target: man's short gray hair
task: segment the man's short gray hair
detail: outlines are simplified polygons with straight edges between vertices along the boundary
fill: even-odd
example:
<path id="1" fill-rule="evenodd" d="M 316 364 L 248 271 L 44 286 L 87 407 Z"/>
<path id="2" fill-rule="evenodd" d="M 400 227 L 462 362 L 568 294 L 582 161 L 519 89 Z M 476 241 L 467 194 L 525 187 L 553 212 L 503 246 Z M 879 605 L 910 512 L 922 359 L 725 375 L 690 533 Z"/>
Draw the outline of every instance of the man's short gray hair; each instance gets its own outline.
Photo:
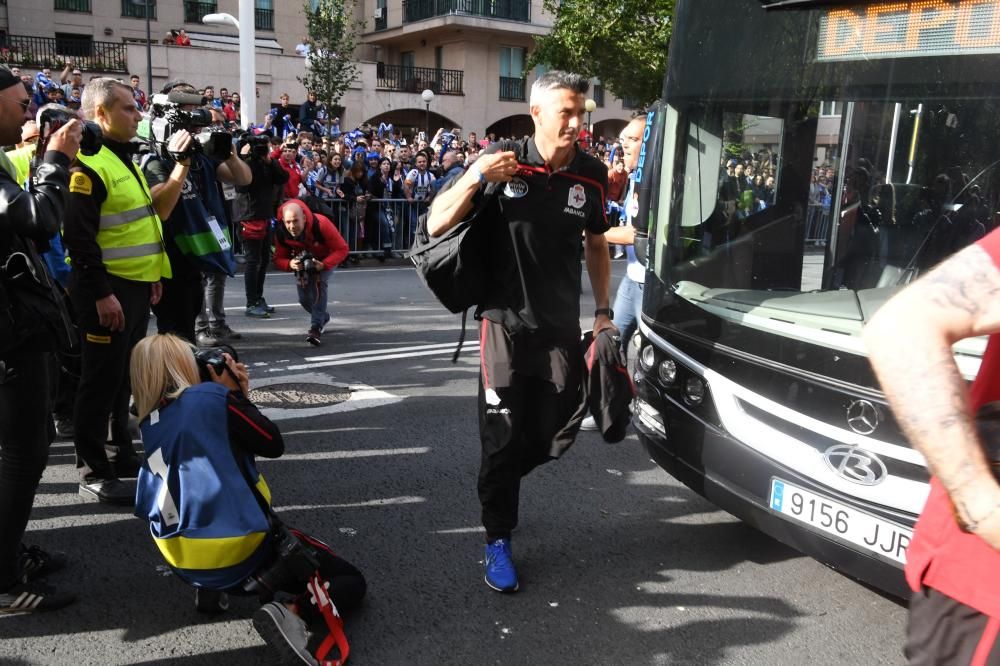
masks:
<path id="1" fill-rule="evenodd" d="M 123 88 L 132 96 L 132 89 L 129 85 L 111 77 L 98 77 L 88 82 L 83 89 L 81 96 L 81 109 L 87 119 L 92 120 L 96 119 L 96 110 L 98 106 L 106 106 L 113 102 L 116 88 Z"/>
<path id="2" fill-rule="evenodd" d="M 529 106 L 537 106 L 540 102 L 540 95 L 548 90 L 567 89 L 579 94 L 585 94 L 589 91 L 590 85 L 589 81 L 580 75 L 560 70 L 550 70 L 535 80 L 531 88 Z"/>

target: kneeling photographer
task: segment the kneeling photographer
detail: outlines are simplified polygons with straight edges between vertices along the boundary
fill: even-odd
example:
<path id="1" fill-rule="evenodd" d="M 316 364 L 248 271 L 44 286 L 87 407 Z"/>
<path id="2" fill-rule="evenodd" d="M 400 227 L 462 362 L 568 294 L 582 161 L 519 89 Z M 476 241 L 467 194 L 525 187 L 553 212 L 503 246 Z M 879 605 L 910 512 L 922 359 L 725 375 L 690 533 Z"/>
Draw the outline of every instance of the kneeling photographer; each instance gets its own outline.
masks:
<path id="1" fill-rule="evenodd" d="M 362 574 L 318 540 L 285 526 L 270 507 L 271 492 L 255 465 L 254 455 L 277 459 L 285 450 L 280 430 L 250 402 L 247 370 L 225 347 L 195 351 L 178 336 L 156 334 L 140 340 L 131 358 L 131 380 L 146 456 L 140 472 L 135 515 L 148 521 L 155 544 L 177 577 L 196 588 L 196 605 L 201 612 L 216 613 L 227 610 L 229 594 L 257 594 L 263 605 L 253 614 L 253 624 L 264 640 L 281 654 L 281 663 L 318 663 L 335 643 L 344 662 L 349 651 L 338 612 L 359 604 L 367 588 Z M 314 655 L 310 649 L 307 624 L 330 633 Z"/>
<path id="2" fill-rule="evenodd" d="M 290 271 L 296 273 L 299 303 L 311 316 L 311 325 L 305 341 L 316 347 L 321 344 L 321 334 L 330 317 L 327 311 L 329 276 L 333 269 L 345 260 L 349 252 L 346 242 L 329 219 L 322 215 L 313 213 L 303 201 L 296 199 L 289 199 L 280 206 L 278 213 L 279 224 L 276 232 L 274 264 L 279 270 Z"/>

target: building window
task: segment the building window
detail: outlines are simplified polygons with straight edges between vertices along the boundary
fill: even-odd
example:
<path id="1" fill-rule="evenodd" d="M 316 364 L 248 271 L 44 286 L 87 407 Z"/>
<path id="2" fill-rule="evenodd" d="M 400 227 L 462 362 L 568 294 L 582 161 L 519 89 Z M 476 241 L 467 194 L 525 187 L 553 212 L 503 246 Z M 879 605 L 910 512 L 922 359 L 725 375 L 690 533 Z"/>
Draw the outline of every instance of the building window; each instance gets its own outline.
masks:
<path id="1" fill-rule="evenodd" d="M 835 101 L 823 102 L 821 100 L 819 114 L 822 117 L 833 117 L 840 116 L 842 112 L 842 108 L 841 103 Z"/>
<path id="2" fill-rule="evenodd" d="M 91 13 L 91 5 L 90 0 L 55 0 L 54 5 L 54 10 Z"/>
<path id="3" fill-rule="evenodd" d="M 595 102 L 598 108 L 604 107 L 605 103 L 604 98 L 604 88 L 602 83 L 598 82 L 591 85 L 591 97 Z"/>
<path id="4" fill-rule="evenodd" d="M 205 2 L 186 0 L 184 2 L 184 23 L 201 23 L 204 16 L 210 14 L 217 12 L 217 2 L 213 1 L 209 2 Z"/>
<path id="5" fill-rule="evenodd" d="M 157 20 L 157 0 L 122 0 L 121 17 L 134 18 L 146 19 L 146 8 L 148 3 L 150 14 L 149 18 L 152 20 Z"/>
<path id="6" fill-rule="evenodd" d="M 388 25 L 387 18 L 388 11 L 387 4 L 387 0 L 377 0 L 374 12 L 374 27 L 375 31 L 387 29 Z"/>
<path id="7" fill-rule="evenodd" d="M 274 15 L 273 0 L 255 0 L 255 10 L 254 14 L 255 20 L 255 30 L 274 31 Z"/>
<path id="8" fill-rule="evenodd" d="M 524 67 L 526 49 L 522 47 L 500 47 L 499 80 L 499 99 L 503 101 L 526 101 L 525 90 Z"/>

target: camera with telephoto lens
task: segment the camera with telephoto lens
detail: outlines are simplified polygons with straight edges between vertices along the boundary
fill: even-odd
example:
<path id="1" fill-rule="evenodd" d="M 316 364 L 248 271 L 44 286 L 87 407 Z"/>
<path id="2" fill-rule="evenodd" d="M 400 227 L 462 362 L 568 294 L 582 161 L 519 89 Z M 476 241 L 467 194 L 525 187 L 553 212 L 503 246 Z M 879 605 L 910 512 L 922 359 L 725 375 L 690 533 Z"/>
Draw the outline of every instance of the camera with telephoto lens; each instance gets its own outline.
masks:
<path id="1" fill-rule="evenodd" d="M 195 358 L 198 368 L 200 377 L 203 382 L 208 381 L 213 381 L 213 376 L 218 376 L 228 371 L 225 354 L 229 354 L 232 358 L 234 362 L 238 362 L 238 355 L 233 347 L 226 345 L 215 347 L 198 349 L 194 351 Z"/>
<path id="2" fill-rule="evenodd" d="M 248 131 L 241 131 L 235 135 L 237 148 L 237 152 L 242 159 L 249 160 L 254 159 L 261 160 L 267 157 L 270 152 L 270 141 L 268 136 L 264 135 L 256 135 Z M 243 152 L 244 147 L 250 145 L 249 153 L 245 154 Z"/>
<path id="3" fill-rule="evenodd" d="M 52 135 L 71 121 L 80 119 L 75 113 L 65 107 L 55 104 L 47 104 L 39 109 L 35 119 L 39 130 L 39 137 L 36 148 L 33 167 L 41 163 L 43 159 Z M 91 121 L 81 120 L 83 124 L 83 130 L 80 145 L 80 152 L 85 155 L 94 155 L 99 152 L 103 142 L 103 134 L 99 126 Z"/>
<path id="4" fill-rule="evenodd" d="M 169 153 L 170 157 L 178 161 L 190 158 L 194 154 L 201 153 L 216 161 L 225 161 L 232 153 L 232 133 L 211 128 L 214 123 L 212 114 L 209 110 L 201 108 L 186 110 L 183 106 L 204 104 L 206 100 L 200 95 L 171 91 L 168 95 L 158 94 L 152 97 L 150 108 L 150 128 L 151 138 L 160 147 L 161 155 L 165 155 L 170 137 L 179 130 L 187 130 L 192 136 L 193 140 L 189 148 L 182 153 Z"/>

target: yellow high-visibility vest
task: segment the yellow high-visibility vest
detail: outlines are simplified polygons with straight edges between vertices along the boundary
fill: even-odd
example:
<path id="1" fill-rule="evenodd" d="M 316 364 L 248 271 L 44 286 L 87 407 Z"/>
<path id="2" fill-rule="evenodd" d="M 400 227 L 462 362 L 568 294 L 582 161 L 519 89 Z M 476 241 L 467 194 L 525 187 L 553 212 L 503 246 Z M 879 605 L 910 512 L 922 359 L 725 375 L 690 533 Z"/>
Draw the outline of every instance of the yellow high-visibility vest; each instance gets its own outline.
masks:
<path id="1" fill-rule="evenodd" d="M 96 155 L 88 156 L 79 153 L 76 158 L 100 177 L 107 191 L 107 197 L 101 206 L 99 231 L 96 240 L 102 251 L 102 260 L 108 273 L 126 279 L 143 282 L 155 282 L 172 276 L 170 264 L 164 247 L 162 225 L 153 205 L 148 185 L 144 177 L 135 170 L 135 165 L 127 166 L 105 145 Z"/>

